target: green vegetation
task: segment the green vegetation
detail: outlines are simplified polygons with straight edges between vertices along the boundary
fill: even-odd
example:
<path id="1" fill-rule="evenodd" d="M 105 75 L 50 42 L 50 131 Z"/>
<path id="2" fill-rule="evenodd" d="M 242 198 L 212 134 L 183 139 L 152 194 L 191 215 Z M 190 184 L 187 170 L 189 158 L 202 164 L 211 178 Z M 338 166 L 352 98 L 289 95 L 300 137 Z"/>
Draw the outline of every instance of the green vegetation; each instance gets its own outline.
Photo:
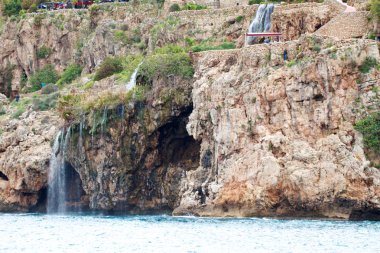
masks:
<path id="1" fill-rule="evenodd" d="M 119 57 L 108 57 L 101 63 L 95 74 L 94 79 L 96 81 L 98 81 L 102 79 L 110 76 L 114 74 L 119 73 L 123 71 L 123 62 L 121 58 Z"/>
<path id="2" fill-rule="evenodd" d="M 363 64 L 359 66 L 359 71 L 364 74 L 369 72 L 372 68 L 377 67 L 378 69 L 379 65 L 380 64 L 378 64 L 376 59 L 371 57 L 367 57 L 363 63 Z"/>
<path id="3" fill-rule="evenodd" d="M 49 54 L 50 55 L 52 51 L 52 49 L 45 46 L 43 46 L 38 49 L 37 50 L 36 54 L 38 59 L 44 59 L 48 58 Z"/>
<path id="4" fill-rule="evenodd" d="M 241 16 L 241 15 L 237 17 L 236 16 L 235 20 L 238 24 L 239 23 L 244 20 L 244 16 Z"/>
<path id="5" fill-rule="evenodd" d="M 370 115 L 358 121 L 355 125 L 355 129 L 362 133 L 365 147 L 374 152 L 378 154 L 380 154 L 380 112 L 376 112 L 376 113 Z"/>
<path id="6" fill-rule="evenodd" d="M 200 10 L 207 9 L 207 6 L 205 6 L 197 4 L 191 3 L 187 3 L 181 7 L 177 4 L 175 3 L 170 6 L 169 11 L 172 12 L 187 10 Z"/>
<path id="7" fill-rule="evenodd" d="M 295 65 L 296 65 L 296 61 L 294 60 L 290 60 L 290 61 L 286 63 L 287 68 L 288 67 L 291 67 Z"/>
<path id="8" fill-rule="evenodd" d="M 94 86 L 95 82 L 94 81 L 90 81 L 86 83 L 82 86 L 82 89 L 86 90 L 90 89 Z"/>
<path id="9" fill-rule="evenodd" d="M 148 56 L 140 67 L 139 74 L 147 85 L 150 85 L 156 77 L 160 77 L 179 76 L 183 78 L 188 79 L 192 78 L 194 71 L 192 65 L 191 60 L 188 54 L 182 53 L 175 54 L 161 54 Z"/>
<path id="10" fill-rule="evenodd" d="M 70 121 L 71 121 L 79 117 L 81 110 L 80 106 L 81 98 L 79 95 L 75 95 L 69 94 L 68 95 L 64 95 L 59 98 L 57 102 L 57 109 L 58 111 L 65 120 Z"/>
<path id="11" fill-rule="evenodd" d="M 207 6 L 200 5 L 198 4 L 190 3 L 186 3 L 186 4 L 182 6 L 181 10 L 200 10 L 207 9 Z"/>
<path id="12" fill-rule="evenodd" d="M 71 83 L 73 81 L 78 77 L 80 76 L 82 71 L 82 67 L 78 64 L 72 64 L 68 66 L 62 74 L 60 79 L 58 80 L 57 84 L 59 85 Z"/>
<path id="13" fill-rule="evenodd" d="M 3 3 L 4 5 L 3 10 L 3 14 L 6 16 L 18 16 L 20 12 L 22 9 L 21 2 L 22 4 L 21 0 L 4 0 Z"/>
<path id="14" fill-rule="evenodd" d="M 317 44 L 313 46 L 312 49 L 314 51 L 319 53 L 321 50 L 321 46 L 318 44 Z"/>
<path id="15" fill-rule="evenodd" d="M 127 45 L 135 43 L 135 44 L 139 44 L 141 41 L 141 30 L 138 28 L 136 28 L 131 31 L 117 30 L 114 31 L 114 35 L 116 40 L 121 42 L 124 46 Z M 145 48 L 145 43 L 144 46 L 143 48 Z M 139 47 L 140 49 L 140 46 Z"/>
<path id="16" fill-rule="evenodd" d="M 196 39 L 194 38 L 187 37 L 186 36 L 185 41 L 187 45 L 187 46 L 191 47 L 195 45 L 196 43 Z"/>
<path id="17" fill-rule="evenodd" d="M 23 100 L 21 103 L 20 101 L 16 109 L 16 110 L 11 116 L 11 118 L 15 119 L 19 119 L 20 116 L 25 112 L 27 107 L 25 106 L 28 105 L 24 102 L 28 102 L 29 104 L 29 100 Z"/>
<path id="18" fill-rule="evenodd" d="M 40 70 L 34 73 L 31 77 L 29 81 L 32 86 L 30 90 L 28 91 L 33 92 L 38 90 L 42 88 L 41 84 L 43 83 L 46 84 L 55 83 L 58 81 L 59 77 L 57 72 L 52 65 L 48 64 L 49 65 L 46 65 Z"/>
<path id="19" fill-rule="evenodd" d="M 370 10 L 371 16 L 377 20 L 377 22 L 380 22 L 380 0 L 371 0 L 370 6 Z"/>
<path id="20" fill-rule="evenodd" d="M 129 38 L 126 32 L 121 30 L 116 30 L 115 32 L 114 30 L 114 35 L 116 40 L 119 41 L 124 45 L 128 45 L 129 43 Z"/>
<path id="21" fill-rule="evenodd" d="M 59 97 L 59 93 L 57 92 L 42 96 L 36 96 L 32 98 L 32 109 L 38 111 L 45 111 L 53 109 L 55 109 L 58 97 Z"/>
<path id="22" fill-rule="evenodd" d="M 176 4 L 172 4 L 169 9 L 170 12 L 174 12 L 179 11 L 181 10 L 181 6 L 180 8 L 179 4 L 174 3 Z"/>
<path id="23" fill-rule="evenodd" d="M 186 49 L 178 45 L 173 44 L 169 44 L 165 46 L 160 48 L 156 48 L 154 52 L 154 54 L 168 54 L 185 53 L 187 51 Z"/>
<path id="24" fill-rule="evenodd" d="M 5 22 L 4 18 L 0 15 L 0 36 L 2 33 Z"/>
<path id="25" fill-rule="evenodd" d="M 248 3 L 249 5 L 258 4 L 259 4 L 263 1 L 261 0 L 249 0 Z"/>
<path id="26" fill-rule="evenodd" d="M 171 16 L 170 16 L 164 20 L 159 22 L 154 25 L 150 31 L 151 41 L 152 39 L 152 44 L 154 45 L 157 43 L 156 42 L 160 36 L 172 33 L 177 30 L 180 23 L 179 19 Z"/>
<path id="27" fill-rule="evenodd" d="M 231 49 L 235 49 L 235 43 L 231 42 L 223 42 L 222 44 L 216 45 L 211 45 L 207 43 L 202 43 L 196 46 L 193 46 L 192 49 L 193 52 L 197 52 L 213 50 L 222 50 Z"/>
<path id="28" fill-rule="evenodd" d="M 118 74 L 117 77 L 118 80 L 124 83 L 129 81 L 131 77 L 131 76 L 137 67 L 143 60 L 143 56 L 141 55 L 130 55 L 124 60 L 123 61 L 123 71 Z"/>
<path id="29" fill-rule="evenodd" d="M 42 21 L 45 19 L 46 15 L 46 13 L 41 13 L 43 14 L 39 14 L 34 17 L 33 24 L 38 27 L 40 27 L 42 25 Z"/>

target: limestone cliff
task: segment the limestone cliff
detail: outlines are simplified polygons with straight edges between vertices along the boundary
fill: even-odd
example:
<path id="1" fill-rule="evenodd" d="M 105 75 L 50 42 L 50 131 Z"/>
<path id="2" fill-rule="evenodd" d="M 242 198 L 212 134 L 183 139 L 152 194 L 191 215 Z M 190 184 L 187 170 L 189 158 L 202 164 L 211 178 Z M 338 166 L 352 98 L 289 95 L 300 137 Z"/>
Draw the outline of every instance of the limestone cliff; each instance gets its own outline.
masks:
<path id="1" fill-rule="evenodd" d="M 371 97 L 372 89 L 361 90 L 356 81 L 360 75 L 357 68 L 367 56 L 380 57 L 376 43 L 363 40 L 336 41 L 317 37 L 304 37 L 299 40 L 272 46 L 258 45 L 234 51 L 225 52 L 205 53 L 196 56 L 196 68 L 193 96 L 194 109 L 187 126 L 189 133 L 197 140 L 201 141 L 201 165 L 197 170 L 188 172 L 182 184 L 182 197 L 180 206 L 175 210 L 175 214 L 193 213 L 201 215 L 232 216 L 295 216 L 356 217 L 358 210 L 379 211 L 380 171 L 371 167 L 364 154 L 360 135 L 352 127 L 358 117 L 356 101 L 363 101 L 362 97 Z M 372 76 L 365 76 L 372 85 L 379 86 L 379 71 L 374 71 Z M 281 56 L 285 48 L 289 51 L 291 63 L 284 63 Z M 316 42 L 322 47 L 319 53 L 314 52 Z M 378 111 L 379 103 L 375 94 L 375 105 Z"/>
<path id="2" fill-rule="evenodd" d="M 37 210 L 44 211 L 46 203 L 45 203 L 47 187 L 47 175 L 51 153 L 51 141 L 55 136 L 58 129 L 62 122 L 57 115 L 51 112 L 37 112 L 30 109 L 21 115 L 19 119 L 2 118 L 1 123 L 0 154 L 0 211 L 26 211 Z"/>
<path id="3" fill-rule="evenodd" d="M 354 128 L 355 122 L 380 108 L 379 88 L 380 72 L 374 66 L 364 71 L 360 70 L 367 60 L 380 60 L 378 45 L 373 41 L 361 39 L 342 40 L 306 34 L 313 33 L 328 24 L 334 24 L 340 10 L 332 4 L 306 3 L 308 4 L 277 6 L 272 16 L 272 31 L 284 32 L 283 42 L 244 47 L 244 34 L 258 6 L 237 6 L 225 9 L 213 9 L 165 14 L 149 5 L 137 7 L 133 5 L 96 5 L 88 11 L 78 10 L 30 15 L 15 22 L 8 21 L 0 38 L 0 86 L 3 92 L 20 89 L 35 71 L 50 62 L 60 72 L 73 62 L 83 65 L 82 77 L 60 88 L 51 85 L 52 95 L 39 92 L 22 95 L 22 102 L 8 104 L 7 98 L 1 98 L 0 143 L 0 211 L 42 211 L 46 206 L 47 170 L 54 140 L 60 130 L 64 133 L 67 146 L 63 155 L 65 167 L 69 172 L 66 191 L 70 192 L 79 187 L 81 193 L 66 204 L 92 210 L 114 213 L 153 213 L 188 214 L 207 216 L 294 216 L 380 219 L 380 172 L 374 166 L 380 158 L 364 149 L 362 137 Z M 93 73 L 108 56 L 129 56 L 132 71 L 138 65 L 134 61 L 157 57 L 155 49 L 173 44 L 192 48 L 190 44 L 212 46 L 227 42 L 235 42 L 237 49 L 181 54 L 195 70 L 194 75 L 180 76 L 177 70 L 184 62 L 171 63 L 171 56 L 137 75 L 137 86 L 130 91 L 126 87 L 126 73 L 119 73 L 95 82 Z M 58 109 L 34 108 L 44 97 L 58 100 Z M 167 63 L 176 71 L 168 73 L 159 70 Z M 289 60 L 284 62 L 283 56 L 286 48 Z M 25 111 L 16 109 L 27 104 Z M 40 53 L 44 44 L 46 54 Z"/>

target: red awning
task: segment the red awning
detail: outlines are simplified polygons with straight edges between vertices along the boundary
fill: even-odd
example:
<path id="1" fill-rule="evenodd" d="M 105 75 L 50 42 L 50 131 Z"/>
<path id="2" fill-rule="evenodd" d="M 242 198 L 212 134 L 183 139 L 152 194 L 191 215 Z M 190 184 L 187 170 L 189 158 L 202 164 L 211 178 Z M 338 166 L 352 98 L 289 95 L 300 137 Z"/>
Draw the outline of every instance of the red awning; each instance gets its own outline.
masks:
<path id="1" fill-rule="evenodd" d="M 281 33 L 269 32 L 267 33 L 246 33 L 246 36 L 255 37 L 276 37 L 281 36 Z"/>

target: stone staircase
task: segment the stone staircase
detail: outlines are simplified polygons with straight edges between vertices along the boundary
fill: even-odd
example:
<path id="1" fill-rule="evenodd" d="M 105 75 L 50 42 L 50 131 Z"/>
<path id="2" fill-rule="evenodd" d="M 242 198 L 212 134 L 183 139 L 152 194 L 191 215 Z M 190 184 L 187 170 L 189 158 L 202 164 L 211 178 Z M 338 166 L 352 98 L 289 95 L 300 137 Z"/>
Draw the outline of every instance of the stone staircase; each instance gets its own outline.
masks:
<path id="1" fill-rule="evenodd" d="M 368 18 L 369 12 L 363 11 L 358 12 L 348 12 L 342 13 L 335 17 L 314 33 L 317 35 L 333 37 L 340 39 L 356 38 L 360 38 L 366 35 L 369 31 L 369 22 Z"/>

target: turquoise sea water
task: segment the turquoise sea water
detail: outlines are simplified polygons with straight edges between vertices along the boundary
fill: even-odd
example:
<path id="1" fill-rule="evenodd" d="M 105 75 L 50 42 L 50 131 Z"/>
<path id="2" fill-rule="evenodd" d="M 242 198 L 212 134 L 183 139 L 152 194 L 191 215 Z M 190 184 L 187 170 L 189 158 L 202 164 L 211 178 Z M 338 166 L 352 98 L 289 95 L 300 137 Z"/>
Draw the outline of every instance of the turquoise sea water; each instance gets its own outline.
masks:
<path id="1" fill-rule="evenodd" d="M 0 214 L 0 252 L 146 252 L 282 252 L 353 252 L 357 253 L 366 252 L 380 252 L 380 222 L 362 222 L 309 220 L 285 220 L 253 218 L 249 219 L 227 219 L 184 217 L 154 216 L 98 216 L 94 215 L 72 216 L 56 216 L 25 214 Z"/>

